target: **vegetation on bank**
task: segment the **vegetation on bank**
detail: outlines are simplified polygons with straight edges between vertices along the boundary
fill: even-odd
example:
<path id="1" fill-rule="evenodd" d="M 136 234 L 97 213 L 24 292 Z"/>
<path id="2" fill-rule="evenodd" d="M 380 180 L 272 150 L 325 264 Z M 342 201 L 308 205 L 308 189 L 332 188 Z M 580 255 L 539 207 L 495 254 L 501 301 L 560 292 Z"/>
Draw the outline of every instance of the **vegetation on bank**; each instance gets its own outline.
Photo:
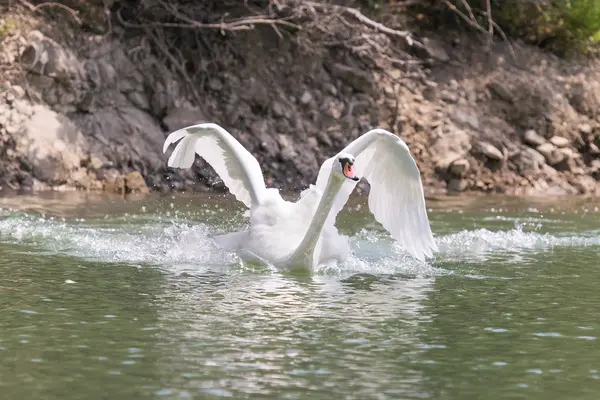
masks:
<path id="1" fill-rule="evenodd" d="M 528 43 L 537 45 L 550 50 L 562 56 L 567 56 L 596 53 L 597 49 L 597 44 L 600 39 L 600 0 L 440 0 L 446 7 L 457 15 L 453 16 L 461 23 L 467 22 L 471 26 L 477 25 L 497 34 L 505 33 L 508 38 L 515 39 L 521 39 Z"/>
<path id="2" fill-rule="evenodd" d="M 224 2 L 220 0 L 189 1 L 185 0 L 112 0 L 108 1 L 92 0 L 64 0 L 56 2 L 16 0 L 33 11 L 56 15 L 87 26 L 93 30 L 109 32 L 116 23 L 130 28 L 162 27 L 185 36 L 184 32 L 194 30 L 210 30 L 223 33 L 239 30 L 252 29 L 260 25 L 271 25 L 278 34 L 291 32 L 316 16 L 306 9 L 321 11 L 329 9 L 352 8 L 379 21 L 391 20 L 393 25 L 398 25 L 398 21 L 426 25 L 432 28 L 442 25 L 469 28 L 488 36 L 513 41 L 519 39 L 552 51 L 561 56 L 568 56 L 597 53 L 600 36 L 600 0 L 350 0 L 341 2 L 292 0 L 236 0 Z M 408 27 L 391 26 L 396 29 Z M 0 26 L 0 38 L 3 32 Z"/>

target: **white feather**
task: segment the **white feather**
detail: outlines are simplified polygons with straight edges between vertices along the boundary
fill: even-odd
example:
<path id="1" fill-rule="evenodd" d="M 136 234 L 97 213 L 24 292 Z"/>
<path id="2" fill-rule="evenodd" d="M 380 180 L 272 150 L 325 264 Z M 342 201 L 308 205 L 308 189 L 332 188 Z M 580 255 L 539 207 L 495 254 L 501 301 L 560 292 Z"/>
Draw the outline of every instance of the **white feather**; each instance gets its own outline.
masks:
<path id="1" fill-rule="evenodd" d="M 402 139 L 383 129 L 374 129 L 362 135 L 347 146 L 340 153 L 354 154 L 356 174 L 365 178 L 370 183 L 370 193 L 368 199 L 368 205 L 376 220 L 408 251 L 417 259 L 422 260 L 426 257 L 432 257 L 434 251 L 438 251 L 430 227 L 425 206 L 425 200 L 419 170 L 406 144 Z M 336 199 L 328 217 L 331 223 L 335 223 L 335 218 L 345 205 L 357 182 L 347 180 L 337 194 Z M 316 186 L 323 190 L 332 166 L 338 155 L 324 161 L 319 173 Z"/>
<path id="2" fill-rule="evenodd" d="M 261 169 L 256 158 L 245 149 L 234 137 L 221 127 L 212 123 L 205 123 L 197 125 L 190 126 L 174 132 L 169 135 L 165 141 L 163 148 L 164 153 L 172 143 L 180 141 L 175 148 L 168 161 L 168 166 L 175 168 L 190 168 L 193 164 L 196 153 L 207 161 L 219 176 L 232 194 L 249 208 L 253 205 L 258 206 L 265 191 L 265 185 Z"/>
<path id="3" fill-rule="evenodd" d="M 355 157 L 354 164 L 356 175 L 365 177 L 371 186 L 368 202 L 369 208 L 375 218 L 403 247 L 420 260 L 432 256 L 437 249 L 429 224 L 419 170 L 406 144 L 398 137 L 387 131 L 380 129 L 371 130 L 352 142 L 341 152 L 323 163 L 315 184 L 302 192 L 299 200 L 295 203 L 284 200 L 276 189 L 266 189 L 258 161 L 233 136 L 216 124 L 206 123 L 188 127 L 170 134 L 165 141 L 164 152 L 171 144 L 179 141 L 168 161 L 169 166 L 179 168 L 192 167 L 196 153 L 204 158 L 219 175 L 232 194 L 250 208 L 250 228 L 243 232 L 225 235 L 217 238 L 219 244 L 242 253 L 250 254 L 280 266 L 288 266 L 301 260 L 308 263 L 305 267 L 311 268 L 320 263 L 331 259 L 344 260 L 348 252 L 348 239 L 339 233 L 335 225 L 336 216 L 344 207 L 357 182 L 349 179 L 342 178 L 341 171 L 336 174 L 337 160 L 343 152 Z"/>

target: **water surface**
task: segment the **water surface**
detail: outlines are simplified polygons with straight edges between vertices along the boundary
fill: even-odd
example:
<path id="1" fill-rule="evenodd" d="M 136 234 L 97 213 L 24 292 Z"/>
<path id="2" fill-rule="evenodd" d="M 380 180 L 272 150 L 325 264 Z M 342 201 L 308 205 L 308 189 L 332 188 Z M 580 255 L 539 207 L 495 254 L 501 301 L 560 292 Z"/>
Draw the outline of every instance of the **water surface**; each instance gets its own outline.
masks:
<path id="1" fill-rule="evenodd" d="M 541 202 L 500 197 L 428 199 L 432 227 L 441 251 L 432 263 L 421 263 L 412 259 L 375 223 L 362 198 L 354 199 L 337 220 L 342 231 L 351 237 L 352 256 L 344 265 L 326 265 L 305 276 L 289 276 L 271 268 L 243 265 L 235 255 L 216 249 L 209 236 L 245 226 L 242 207 L 227 197 L 215 195 L 151 196 L 125 199 L 74 194 L 0 198 L 0 392 L 3 398 L 51 399 L 230 398 L 484 399 L 596 399 L 600 397 L 600 214 L 597 201 L 580 199 Z"/>

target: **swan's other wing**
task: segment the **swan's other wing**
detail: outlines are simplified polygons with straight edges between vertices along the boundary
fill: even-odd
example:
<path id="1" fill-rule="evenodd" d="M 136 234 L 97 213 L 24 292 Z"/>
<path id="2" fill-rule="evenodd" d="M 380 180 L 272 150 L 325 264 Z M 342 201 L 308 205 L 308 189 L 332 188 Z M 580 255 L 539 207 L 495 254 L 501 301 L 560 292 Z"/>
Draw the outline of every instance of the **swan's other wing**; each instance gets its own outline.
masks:
<path id="1" fill-rule="evenodd" d="M 362 135 L 347 146 L 342 152 L 356 156 L 354 165 L 357 175 L 366 178 L 370 185 L 368 205 L 376 220 L 407 250 L 419 260 L 432 256 L 434 251 L 438 251 L 431 230 L 426 210 L 423 190 L 419 170 L 406 144 L 402 139 L 383 129 L 374 129 Z M 346 180 L 337 195 L 329 217 L 333 222 L 347 201 L 357 182 Z M 333 162 L 337 159 L 337 155 L 325 161 L 318 176 L 316 186 L 323 190 Z"/>
<path id="2" fill-rule="evenodd" d="M 190 168 L 194 161 L 196 153 L 207 161 L 223 181 L 233 195 L 248 207 L 259 204 L 265 192 L 265 184 L 261 169 L 255 157 L 250 153 L 228 132 L 217 124 L 211 123 L 203 123 L 184 128 L 172 133 L 166 138 L 163 148 L 164 153 L 172 143 L 180 141 L 175 148 L 168 161 L 168 166 L 175 168 Z"/>

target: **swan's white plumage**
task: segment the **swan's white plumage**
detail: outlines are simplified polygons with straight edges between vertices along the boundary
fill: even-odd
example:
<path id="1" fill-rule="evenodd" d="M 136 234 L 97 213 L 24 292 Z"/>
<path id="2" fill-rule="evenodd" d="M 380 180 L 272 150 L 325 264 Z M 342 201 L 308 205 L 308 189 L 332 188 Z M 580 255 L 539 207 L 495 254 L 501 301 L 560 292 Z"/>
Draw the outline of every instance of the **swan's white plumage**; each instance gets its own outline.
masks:
<path id="1" fill-rule="evenodd" d="M 423 190 L 419 170 L 406 144 L 402 139 L 383 129 L 374 129 L 360 136 L 343 149 L 340 153 L 354 154 L 356 174 L 365 178 L 370 183 L 370 191 L 368 199 L 369 208 L 378 222 L 408 251 L 419 260 L 432 256 L 438 249 L 433 238 L 427 215 Z M 329 215 L 330 222 L 334 223 L 337 215 L 344 207 L 357 182 L 347 180 L 339 191 Z M 336 160 L 337 155 L 323 162 L 318 176 L 316 186 L 323 189 L 333 164 Z"/>
<path id="2" fill-rule="evenodd" d="M 347 238 L 339 234 L 335 225 L 336 218 L 358 182 L 344 178 L 340 181 L 341 172 L 336 175 L 338 159 L 342 153 L 353 156 L 356 176 L 365 177 L 371 187 L 368 202 L 369 208 L 379 223 L 407 250 L 419 260 L 432 256 L 437 249 L 429 224 L 419 170 L 406 144 L 398 137 L 382 129 L 374 129 L 357 138 L 338 154 L 324 162 L 320 169 L 316 183 L 301 193 L 300 199 L 294 203 L 283 200 L 276 189 L 266 189 L 258 161 L 232 136 L 217 124 L 207 123 L 188 127 L 170 134 L 165 141 L 164 151 L 173 143 L 179 141 L 168 161 L 169 167 L 188 168 L 193 164 L 196 153 L 205 159 L 219 175 L 232 194 L 250 208 L 250 226 L 248 230 L 218 237 L 217 242 L 221 245 L 278 265 L 287 266 L 293 261 L 306 260 L 309 268 L 330 259 L 344 260 L 349 250 Z M 331 199 L 331 208 L 322 213 L 324 223 L 315 244 L 308 247 L 310 254 L 304 254 L 300 244 L 309 237 L 311 222 L 317 219 L 319 206 L 326 203 L 325 198 Z"/>
<path id="3" fill-rule="evenodd" d="M 256 158 L 243 147 L 240 143 L 221 127 L 212 123 L 205 123 L 184 128 L 170 134 L 165 141 L 163 148 L 164 153 L 172 143 L 180 141 L 175 148 L 168 161 L 168 166 L 178 168 L 190 168 L 193 164 L 196 153 L 206 160 L 213 168 L 233 195 L 248 207 L 259 204 L 265 190 L 265 185 L 261 169 Z"/>

